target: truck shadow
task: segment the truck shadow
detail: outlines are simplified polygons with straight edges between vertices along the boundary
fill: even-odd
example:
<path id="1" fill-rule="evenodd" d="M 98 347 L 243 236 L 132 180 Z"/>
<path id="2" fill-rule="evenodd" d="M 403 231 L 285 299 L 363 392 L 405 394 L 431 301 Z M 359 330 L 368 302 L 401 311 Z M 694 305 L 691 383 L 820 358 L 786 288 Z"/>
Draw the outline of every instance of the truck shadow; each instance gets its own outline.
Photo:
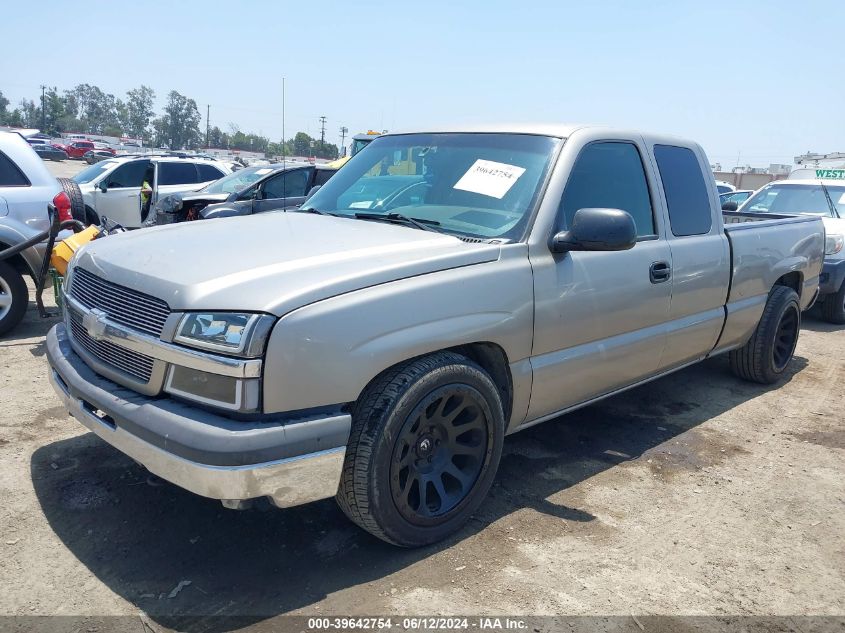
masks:
<path id="1" fill-rule="evenodd" d="M 219 503 L 193 495 L 156 478 L 90 433 L 52 443 L 37 450 L 31 458 L 31 477 L 43 512 L 59 539 L 104 584 L 165 627 L 209 631 L 233 630 L 311 605 L 338 591 L 384 578 L 471 537 L 507 515 L 529 508 L 562 521 L 560 533 L 597 520 L 577 493 L 578 485 L 608 468 L 626 467 L 625 462 L 659 456 L 662 448 L 672 443 L 673 459 L 685 459 L 674 447 L 703 433 L 694 429 L 719 414 L 775 388 L 741 382 L 730 375 L 725 359 L 715 359 L 507 438 L 496 484 L 474 519 L 452 539 L 428 548 L 407 551 L 387 545 L 350 524 L 331 499 L 281 511 L 226 511 Z M 787 382 L 808 363 L 798 356 L 790 366 Z M 191 581 L 172 598 L 181 581 Z M 685 467 L 677 462 L 665 467 Z"/>
<path id="2" fill-rule="evenodd" d="M 801 325 L 802 330 L 807 330 L 817 332 L 830 332 L 845 331 L 845 325 L 841 325 L 828 322 L 822 319 L 819 306 L 818 305 L 803 314 Z"/>

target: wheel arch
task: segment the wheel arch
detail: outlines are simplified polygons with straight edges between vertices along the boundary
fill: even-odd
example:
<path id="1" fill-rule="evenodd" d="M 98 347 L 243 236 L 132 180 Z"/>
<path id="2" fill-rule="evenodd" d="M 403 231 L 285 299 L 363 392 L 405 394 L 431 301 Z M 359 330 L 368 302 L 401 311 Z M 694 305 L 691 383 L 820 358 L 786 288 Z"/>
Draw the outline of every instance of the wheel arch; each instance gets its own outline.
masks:
<path id="1" fill-rule="evenodd" d="M 781 276 L 775 281 L 774 286 L 784 286 L 793 289 L 801 298 L 803 286 L 803 273 L 799 271 L 792 271 Z"/>

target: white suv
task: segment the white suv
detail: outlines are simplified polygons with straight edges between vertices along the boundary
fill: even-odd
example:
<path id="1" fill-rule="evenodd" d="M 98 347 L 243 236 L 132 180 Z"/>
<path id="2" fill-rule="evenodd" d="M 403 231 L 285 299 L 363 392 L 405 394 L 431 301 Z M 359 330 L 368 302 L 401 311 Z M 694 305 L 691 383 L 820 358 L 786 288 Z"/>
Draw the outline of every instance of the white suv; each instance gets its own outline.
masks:
<path id="1" fill-rule="evenodd" d="M 198 190 L 207 184 L 231 172 L 230 167 L 214 160 L 166 155 L 133 155 L 105 160 L 94 164 L 75 175 L 72 179 L 80 186 L 86 207 L 87 221 L 99 224 L 100 218 L 105 217 L 127 228 L 140 227 L 159 197 Z M 142 204 L 141 187 L 145 181 L 152 186 L 152 198 L 148 204 Z"/>

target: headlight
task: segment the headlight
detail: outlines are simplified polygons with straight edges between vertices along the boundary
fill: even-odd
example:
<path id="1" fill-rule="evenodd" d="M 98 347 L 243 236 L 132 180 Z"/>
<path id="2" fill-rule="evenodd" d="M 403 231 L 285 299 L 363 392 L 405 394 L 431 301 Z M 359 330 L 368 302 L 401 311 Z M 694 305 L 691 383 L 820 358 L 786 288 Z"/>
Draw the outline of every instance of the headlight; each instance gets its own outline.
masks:
<path id="1" fill-rule="evenodd" d="M 249 313 L 217 312 L 186 313 L 179 322 L 173 341 L 187 346 L 219 352 L 225 354 L 247 358 L 253 358 L 263 355 L 264 347 L 275 317 L 268 315 Z"/>
<path id="2" fill-rule="evenodd" d="M 845 244 L 845 237 L 841 234 L 832 234 L 826 236 L 825 245 L 825 255 L 834 255 L 840 252 Z"/>

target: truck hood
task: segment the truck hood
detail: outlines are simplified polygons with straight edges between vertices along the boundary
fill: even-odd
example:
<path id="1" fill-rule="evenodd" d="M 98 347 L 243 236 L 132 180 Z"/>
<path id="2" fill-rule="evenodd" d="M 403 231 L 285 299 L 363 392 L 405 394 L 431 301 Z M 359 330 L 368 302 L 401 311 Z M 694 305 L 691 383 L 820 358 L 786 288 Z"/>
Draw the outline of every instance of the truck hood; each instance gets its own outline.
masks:
<path id="1" fill-rule="evenodd" d="M 455 237 L 386 223 L 300 213 L 274 213 L 154 227 L 98 239 L 81 248 L 72 263 L 107 280 L 165 300 L 172 310 L 222 310 L 267 312 L 279 316 L 304 305 L 336 295 L 408 277 L 496 260 L 500 249 L 498 245 L 465 242 Z"/>
<path id="2" fill-rule="evenodd" d="M 225 202 L 228 198 L 230 194 L 226 193 L 215 193 L 190 192 L 183 194 L 174 194 L 180 196 L 184 202 L 207 201 L 211 204 Z"/>

